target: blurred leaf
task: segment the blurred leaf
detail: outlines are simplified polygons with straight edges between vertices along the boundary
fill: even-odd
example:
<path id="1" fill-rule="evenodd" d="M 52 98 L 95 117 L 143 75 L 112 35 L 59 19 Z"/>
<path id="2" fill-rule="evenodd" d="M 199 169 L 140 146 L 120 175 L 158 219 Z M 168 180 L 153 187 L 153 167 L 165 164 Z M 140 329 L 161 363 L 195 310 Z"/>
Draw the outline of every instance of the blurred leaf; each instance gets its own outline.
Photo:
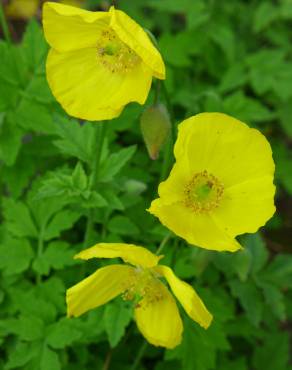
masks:
<path id="1" fill-rule="evenodd" d="M 235 281 L 230 281 L 230 285 L 233 296 L 237 297 L 239 299 L 242 306 L 245 310 L 250 321 L 254 326 L 258 327 L 260 322 L 262 318 L 263 304 L 263 298 L 260 291 L 258 289 L 253 283 L 254 282 L 250 281 L 243 283 L 233 280 Z"/>
<path id="2" fill-rule="evenodd" d="M 138 234 L 139 230 L 135 224 L 125 216 L 115 216 L 109 221 L 108 226 L 108 228 L 110 232 L 115 233 L 119 235 L 129 235 Z"/>
<path id="3" fill-rule="evenodd" d="M 81 334 L 79 330 L 77 329 L 73 319 L 64 318 L 53 324 L 49 327 L 47 336 L 46 341 L 51 347 L 55 349 L 59 349 L 64 348 L 80 338 Z"/>
<path id="4" fill-rule="evenodd" d="M 55 214 L 51 220 L 47 225 L 44 231 L 43 236 L 44 240 L 49 240 L 58 237 L 61 233 L 63 231 L 72 228 L 73 224 L 81 217 L 81 213 L 77 212 L 67 209 L 63 210 L 62 210 L 56 214 Z"/>

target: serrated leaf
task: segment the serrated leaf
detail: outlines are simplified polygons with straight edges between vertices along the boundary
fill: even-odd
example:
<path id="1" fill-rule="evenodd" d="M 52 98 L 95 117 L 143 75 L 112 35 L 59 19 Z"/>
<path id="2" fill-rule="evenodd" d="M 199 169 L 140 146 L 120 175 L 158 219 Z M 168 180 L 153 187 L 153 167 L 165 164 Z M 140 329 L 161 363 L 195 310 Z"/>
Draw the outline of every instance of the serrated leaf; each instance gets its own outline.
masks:
<path id="1" fill-rule="evenodd" d="M 73 119 L 69 120 L 64 117 L 56 116 L 55 121 L 56 129 L 60 139 L 54 142 L 57 147 L 65 154 L 75 157 L 81 160 L 81 161 L 90 163 L 92 156 L 93 145 L 93 141 L 95 136 L 93 127 L 90 123 L 86 123 L 81 126 L 77 121 Z"/>
<path id="2" fill-rule="evenodd" d="M 57 270 L 62 269 L 67 266 L 75 264 L 76 262 L 73 258 L 75 251 L 69 248 L 69 244 L 65 242 L 61 241 L 55 241 L 50 243 L 43 253 L 34 260 L 33 265 L 34 270 L 39 273 L 43 275 L 48 275 L 51 269 Z"/>
<path id="3" fill-rule="evenodd" d="M 22 316 L 16 319 L 9 319 L 0 321 L 0 328 L 5 328 L 6 334 L 13 334 L 18 336 L 21 340 L 28 341 L 34 341 L 39 339 L 43 337 L 44 333 L 44 326 L 43 322 L 39 318 L 31 316 Z"/>
<path id="4" fill-rule="evenodd" d="M 76 327 L 73 319 L 64 318 L 55 323 L 49 327 L 47 336 L 46 341 L 52 348 L 57 349 L 65 348 L 66 346 L 70 345 L 81 337 L 81 333 Z"/>
<path id="5" fill-rule="evenodd" d="M 76 189 L 80 189 L 80 191 L 84 191 L 87 188 L 88 182 L 87 176 L 85 172 L 81 162 L 78 162 L 72 174 L 72 184 Z"/>
<path id="6" fill-rule="evenodd" d="M 136 146 L 135 145 L 127 148 L 123 148 L 118 152 L 112 154 L 102 162 L 99 173 L 99 181 L 104 182 L 108 182 L 112 180 L 114 176 L 118 174 L 119 172 L 126 164 L 131 158 L 134 154 L 136 150 Z"/>
<path id="7" fill-rule="evenodd" d="M 81 216 L 82 215 L 78 212 L 74 211 L 67 209 L 69 210 L 62 210 L 55 215 L 53 217 L 46 227 L 44 231 L 43 236 L 44 240 L 49 240 L 58 237 L 61 233 L 63 231 L 70 229 L 73 225 Z"/>
<path id="8" fill-rule="evenodd" d="M 237 297 L 245 310 L 249 320 L 254 326 L 258 327 L 260 322 L 262 318 L 263 306 L 263 298 L 261 293 L 252 281 L 245 282 L 243 283 L 239 281 L 230 281 L 230 285 L 233 296 Z"/>
<path id="9" fill-rule="evenodd" d="M 16 239 L 9 237 L 0 244 L 0 269 L 3 269 L 5 274 L 10 275 L 22 273 L 23 271 L 27 270 L 33 257 L 33 252 L 31 247 L 29 243 L 26 239 Z"/>
<path id="10" fill-rule="evenodd" d="M 134 235 L 139 233 L 139 230 L 135 224 L 125 216 L 116 216 L 112 217 L 108 224 L 108 228 L 110 232 L 115 233 L 119 235 Z"/>
<path id="11" fill-rule="evenodd" d="M 109 342 L 113 349 L 119 342 L 123 336 L 126 328 L 130 322 L 132 317 L 132 308 L 128 304 L 121 300 L 117 300 L 106 305 L 104 315 L 105 330 L 107 334 Z"/>
<path id="12" fill-rule="evenodd" d="M 248 235 L 245 238 L 243 243 L 246 247 L 250 253 L 251 257 L 251 272 L 255 274 L 256 274 L 262 269 L 263 269 L 266 264 L 268 260 L 268 252 L 266 248 L 266 246 L 262 238 L 259 233 Z"/>
<path id="13" fill-rule="evenodd" d="M 10 198 L 6 198 L 3 202 L 4 217 L 5 217 L 7 225 L 7 229 L 8 229 L 10 233 L 18 237 L 32 237 L 37 238 L 38 232 L 30 213 L 28 206 L 24 203 L 19 201 L 15 201 Z"/>
<path id="14" fill-rule="evenodd" d="M 40 370 L 61 370 L 61 365 L 59 357 L 57 353 L 46 346 L 44 346 L 42 352 L 41 351 L 40 366 Z"/>

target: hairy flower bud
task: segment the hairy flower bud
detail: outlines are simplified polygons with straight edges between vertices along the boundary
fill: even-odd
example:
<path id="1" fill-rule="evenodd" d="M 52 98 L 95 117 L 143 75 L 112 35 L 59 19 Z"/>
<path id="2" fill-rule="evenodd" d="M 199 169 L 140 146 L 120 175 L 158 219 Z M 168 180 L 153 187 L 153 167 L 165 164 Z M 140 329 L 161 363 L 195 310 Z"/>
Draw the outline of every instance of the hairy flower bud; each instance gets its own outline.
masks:
<path id="1" fill-rule="evenodd" d="M 159 104 L 148 107 L 144 112 L 141 117 L 140 121 L 140 125 L 142 133 L 150 158 L 154 160 L 158 158 L 159 152 L 161 148 L 167 139 L 169 135 L 171 127 L 170 119 L 167 111 L 164 105 Z"/>

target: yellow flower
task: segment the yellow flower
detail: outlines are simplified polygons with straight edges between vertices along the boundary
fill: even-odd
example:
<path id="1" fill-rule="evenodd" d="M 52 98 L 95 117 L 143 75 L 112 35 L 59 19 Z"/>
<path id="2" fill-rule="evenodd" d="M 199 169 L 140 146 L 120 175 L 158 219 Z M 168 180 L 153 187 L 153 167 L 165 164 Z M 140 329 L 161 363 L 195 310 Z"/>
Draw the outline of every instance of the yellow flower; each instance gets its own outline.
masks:
<path id="1" fill-rule="evenodd" d="M 11 18 L 22 19 L 28 19 L 32 17 L 37 14 L 39 4 L 39 0 L 11 0 L 5 8 L 5 12 L 7 16 Z"/>
<path id="2" fill-rule="evenodd" d="M 68 316 L 79 316 L 89 310 L 102 305 L 121 294 L 125 300 L 135 300 L 136 303 L 134 313 L 138 328 L 147 340 L 154 345 L 172 348 L 180 343 L 183 327 L 178 308 L 173 297 L 160 279 L 164 277 L 167 281 L 174 294 L 190 317 L 204 328 L 208 328 L 213 318 L 197 294 L 191 286 L 177 278 L 169 267 L 157 264 L 163 256 L 157 256 L 144 248 L 130 244 L 118 243 L 100 243 L 77 254 L 75 258 L 87 259 L 94 258 L 113 258 L 120 257 L 123 261 L 132 265 L 113 264 L 101 268 L 68 290 L 66 299 Z"/>
<path id="3" fill-rule="evenodd" d="M 274 200 L 275 188 L 273 184 L 274 166 L 271 148 L 267 140 L 258 130 L 250 128 L 245 124 L 231 117 L 221 113 L 202 113 L 183 121 L 179 126 L 178 138 L 175 145 L 174 150 L 176 161 L 167 180 L 158 185 L 159 198 L 152 202 L 149 212 L 157 216 L 164 225 L 192 244 L 208 249 L 224 251 L 236 251 L 241 247 L 234 237 L 244 233 L 254 233 L 270 219 L 275 211 Z"/>
<path id="4" fill-rule="evenodd" d="M 118 116 L 126 104 L 133 102 L 144 104 L 149 92 L 153 76 L 160 79 L 165 79 L 165 67 L 160 54 L 153 45 L 148 36 L 138 24 L 123 12 L 112 7 L 108 12 L 92 12 L 69 6 L 48 2 L 43 7 L 43 25 L 46 38 L 51 47 L 46 64 L 48 82 L 55 97 L 69 114 L 76 117 L 89 120 L 97 120 L 110 119 Z"/>

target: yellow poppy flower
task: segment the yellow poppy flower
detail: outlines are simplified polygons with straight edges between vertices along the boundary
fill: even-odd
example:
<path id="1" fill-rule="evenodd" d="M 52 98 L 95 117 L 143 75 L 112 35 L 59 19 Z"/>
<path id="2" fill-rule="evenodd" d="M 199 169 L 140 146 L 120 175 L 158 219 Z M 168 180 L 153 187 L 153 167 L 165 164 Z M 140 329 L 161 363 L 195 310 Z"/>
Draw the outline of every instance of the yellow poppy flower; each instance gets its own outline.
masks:
<path id="1" fill-rule="evenodd" d="M 273 181 L 275 165 L 273 161 L 271 148 L 267 140 L 258 130 L 250 128 L 245 124 L 236 119 L 221 113 L 202 113 L 183 121 L 179 126 L 178 136 L 174 149 L 176 161 L 167 180 L 161 183 L 158 190 L 159 198 L 152 202 L 149 211 L 156 216 L 167 227 L 190 243 L 203 248 L 222 251 L 236 251 L 241 247 L 234 237 L 244 233 L 254 233 L 270 219 L 275 211 L 274 200 L 275 188 Z"/>
<path id="2" fill-rule="evenodd" d="M 32 17 L 37 14 L 39 4 L 39 0 L 11 0 L 5 8 L 5 12 L 7 16 L 11 18 L 22 19 L 28 19 Z"/>
<path id="3" fill-rule="evenodd" d="M 126 104 L 133 102 L 144 104 L 149 92 L 153 76 L 160 79 L 165 79 L 165 67 L 160 54 L 153 45 L 148 36 L 138 24 L 123 12 L 112 7 L 108 12 L 93 12 L 65 5 L 49 2 L 45 2 L 43 10 L 43 23 L 45 36 L 51 48 L 48 55 L 46 67 L 48 83 L 55 97 L 69 114 L 76 117 L 89 120 L 104 120 L 116 117 L 120 114 Z"/>
<path id="4" fill-rule="evenodd" d="M 212 316 L 192 287 L 178 278 L 169 267 L 157 264 L 163 256 L 156 256 L 145 248 L 131 244 L 117 243 L 100 243 L 77 254 L 75 258 L 87 259 L 94 258 L 114 258 L 119 257 L 126 263 L 130 263 L 125 265 L 119 264 L 109 265 L 101 268 L 74 286 L 67 290 L 67 316 L 79 316 L 89 310 L 102 305 L 121 294 L 125 300 L 135 300 L 136 303 L 134 313 L 138 328 L 146 339 L 153 345 L 173 348 L 181 342 L 183 327 L 178 308 L 174 299 L 167 288 L 159 278 L 165 278 L 176 297 L 180 302 L 188 315 L 206 329 L 212 321 Z"/>

